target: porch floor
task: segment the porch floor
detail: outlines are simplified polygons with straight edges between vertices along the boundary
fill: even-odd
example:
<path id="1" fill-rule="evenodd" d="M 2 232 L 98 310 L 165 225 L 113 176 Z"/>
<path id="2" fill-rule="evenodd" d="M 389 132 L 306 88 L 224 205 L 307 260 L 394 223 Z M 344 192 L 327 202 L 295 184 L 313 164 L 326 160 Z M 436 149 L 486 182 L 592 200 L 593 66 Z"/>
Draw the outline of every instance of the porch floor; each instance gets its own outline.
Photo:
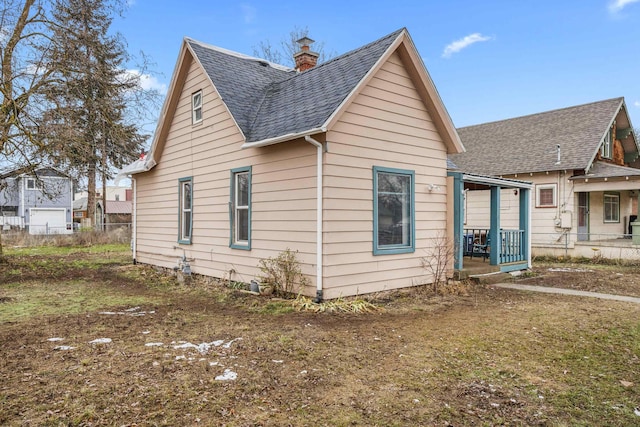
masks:
<path id="1" fill-rule="evenodd" d="M 463 265 L 462 269 L 456 272 L 455 274 L 458 279 L 463 279 L 467 278 L 471 275 L 483 274 L 496 272 L 500 272 L 500 266 L 494 265 L 490 265 L 488 259 L 484 260 L 481 258 L 476 257 L 472 258 L 468 257 L 464 257 L 462 265 Z"/>

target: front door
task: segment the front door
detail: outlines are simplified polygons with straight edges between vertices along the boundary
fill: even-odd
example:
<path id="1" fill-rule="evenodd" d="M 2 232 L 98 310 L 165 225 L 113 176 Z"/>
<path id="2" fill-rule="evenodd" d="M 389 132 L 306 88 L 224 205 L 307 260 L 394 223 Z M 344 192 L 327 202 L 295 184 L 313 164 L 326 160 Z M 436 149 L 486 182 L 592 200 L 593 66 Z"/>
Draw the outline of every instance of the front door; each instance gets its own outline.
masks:
<path id="1" fill-rule="evenodd" d="M 589 193 L 585 192 L 579 192 L 578 194 L 577 217 L 578 226 L 577 233 L 578 233 L 577 238 L 578 241 L 585 241 L 589 240 Z"/>

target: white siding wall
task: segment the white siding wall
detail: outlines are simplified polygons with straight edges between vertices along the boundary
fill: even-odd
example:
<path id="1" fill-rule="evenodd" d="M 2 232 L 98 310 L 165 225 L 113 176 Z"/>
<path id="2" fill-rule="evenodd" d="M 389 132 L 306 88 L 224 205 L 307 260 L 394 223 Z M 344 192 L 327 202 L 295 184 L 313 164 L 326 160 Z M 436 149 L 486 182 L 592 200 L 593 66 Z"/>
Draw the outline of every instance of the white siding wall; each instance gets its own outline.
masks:
<path id="1" fill-rule="evenodd" d="M 185 251 L 187 258 L 196 258 L 190 265 L 195 273 L 218 277 L 229 277 L 229 272 L 233 270 L 232 279 L 248 282 L 260 272 L 257 267 L 260 259 L 270 257 L 287 248 L 298 251 L 305 273 L 315 280 L 315 226 L 316 222 L 315 195 L 315 148 L 303 141 L 295 141 L 262 148 L 240 150 L 243 139 L 235 123 L 209 81 L 196 63 L 191 63 L 170 128 L 162 156 L 156 167 L 147 173 L 137 175 L 137 261 L 171 268 L 177 265 L 177 260 Z M 252 166 L 252 247 L 250 251 L 229 248 L 230 233 L 229 212 L 231 170 L 235 168 Z M 193 228 L 191 245 L 178 245 L 178 179 L 193 177 Z M 203 92 L 203 122 L 197 125 L 191 123 L 191 94 L 201 88 Z"/>
<path id="2" fill-rule="evenodd" d="M 519 175 L 515 178 L 531 182 L 535 185 L 531 192 L 531 221 L 532 245 L 536 254 L 546 253 L 540 248 L 564 248 L 565 244 L 572 249 L 577 239 L 577 194 L 574 190 L 574 185 L 567 175 L 561 172 L 547 173 Z M 616 191 L 616 182 L 605 183 L 610 186 L 613 192 L 620 194 L 620 223 L 605 223 L 603 209 L 603 191 L 589 191 L 589 223 L 590 240 L 612 239 L 617 235 L 626 233 L 625 228 L 632 208 L 631 199 L 627 190 Z M 466 205 L 467 210 L 465 228 L 488 228 L 490 219 L 490 194 L 488 190 L 481 191 L 468 191 Z M 518 196 L 514 195 L 512 190 L 501 190 L 501 228 L 518 228 Z M 537 186 L 553 184 L 557 187 L 557 207 L 536 207 Z M 567 230 L 560 227 L 560 220 L 562 215 L 570 215 L 571 229 Z M 569 233 L 566 237 L 565 231 Z"/>
<path id="3" fill-rule="evenodd" d="M 327 298 L 405 287 L 431 281 L 419 261 L 424 257 L 433 237 L 446 231 L 447 218 L 446 205 L 446 148 L 399 57 L 394 54 L 357 97 L 327 136 L 330 151 L 325 154 L 324 179 L 325 194 L 324 245 L 324 291 Z M 373 195 L 372 170 L 374 166 L 388 167 L 415 171 L 416 253 L 373 256 Z M 440 188 L 430 193 L 426 187 L 431 183 Z"/>

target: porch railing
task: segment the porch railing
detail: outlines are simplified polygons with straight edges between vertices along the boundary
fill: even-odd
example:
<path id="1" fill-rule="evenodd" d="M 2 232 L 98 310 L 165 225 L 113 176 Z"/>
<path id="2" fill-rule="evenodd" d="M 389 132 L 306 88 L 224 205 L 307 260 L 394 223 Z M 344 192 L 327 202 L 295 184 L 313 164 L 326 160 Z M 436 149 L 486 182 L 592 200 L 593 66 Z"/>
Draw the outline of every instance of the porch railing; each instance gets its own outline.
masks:
<path id="1" fill-rule="evenodd" d="M 525 239 L 524 230 L 510 230 L 502 229 L 500 232 L 501 250 L 499 256 L 499 264 L 503 264 L 517 262 L 526 261 L 526 252 L 524 247 Z M 464 255 L 471 254 L 474 249 L 474 245 L 487 246 L 487 251 L 490 252 L 493 245 L 491 243 L 489 237 L 490 230 L 486 228 L 480 229 L 464 229 Z"/>
<path id="2" fill-rule="evenodd" d="M 524 230 L 500 230 L 500 236 L 502 244 L 500 256 L 500 264 L 525 261 L 524 234 Z"/>

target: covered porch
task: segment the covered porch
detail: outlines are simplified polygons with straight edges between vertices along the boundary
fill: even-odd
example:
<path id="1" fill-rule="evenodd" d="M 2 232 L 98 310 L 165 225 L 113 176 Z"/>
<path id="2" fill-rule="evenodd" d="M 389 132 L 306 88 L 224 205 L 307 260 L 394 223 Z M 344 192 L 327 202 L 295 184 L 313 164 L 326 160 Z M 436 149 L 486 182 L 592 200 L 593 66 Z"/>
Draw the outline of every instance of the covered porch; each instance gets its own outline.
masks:
<path id="1" fill-rule="evenodd" d="M 530 226 L 531 210 L 530 203 L 532 184 L 524 181 L 470 174 L 457 171 L 449 171 L 453 198 L 453 209 L 454 269 L 460 277 L 470 273 L 491 272 L 507 272 L 528 269 L 531 265 L 531 237 Z M 465 228 L 466 209 L 465 196 L 467 191 L 490 190 L 490 215 L 483 227 Z M 501 193 L 502 189 L 512 189 L 518 196 L 518 229 L 504 229 L 501 225 Z"/>

